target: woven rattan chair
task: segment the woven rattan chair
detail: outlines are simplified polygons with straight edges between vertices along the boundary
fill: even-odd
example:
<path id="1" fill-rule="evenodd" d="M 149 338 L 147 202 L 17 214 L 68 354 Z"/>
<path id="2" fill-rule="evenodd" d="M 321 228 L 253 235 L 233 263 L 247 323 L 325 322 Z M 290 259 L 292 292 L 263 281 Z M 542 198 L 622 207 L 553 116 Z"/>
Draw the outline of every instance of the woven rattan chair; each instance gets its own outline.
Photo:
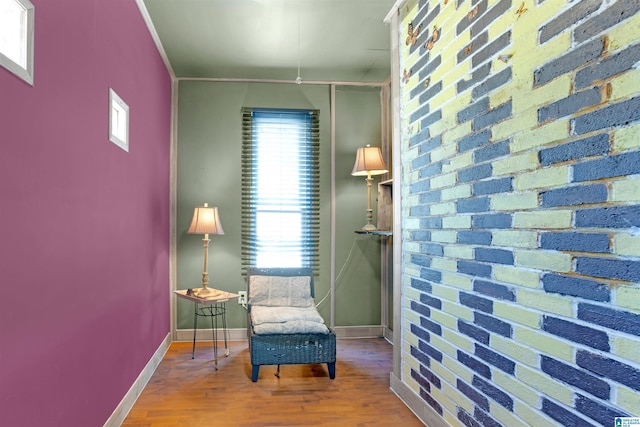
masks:
<path id="1" fill-rule="evenodd" d="M 257 334 L 255 334 L 251 319 L 251 284 L 253 276 L 270 276 L 283 277 L 310 276 L 310 296 L 314 296 L 313 283 L 313 275 L 311 269 L 273 268 L 265 269 L 249 268 L 247 272 L 247 293 L 249 297 L 248 310 L 247 330 L 252 368 L 252 381 L 256 383 L 261 365 L 278 365 L 278 370 L 276 374 L 278 377 L 280 365 L 295 364 L 311 364 L 326 363 L 331 380 L 335 378 L 336 347 L 336 334 L 331 329 L 328 334 L 318 333 Z"/>

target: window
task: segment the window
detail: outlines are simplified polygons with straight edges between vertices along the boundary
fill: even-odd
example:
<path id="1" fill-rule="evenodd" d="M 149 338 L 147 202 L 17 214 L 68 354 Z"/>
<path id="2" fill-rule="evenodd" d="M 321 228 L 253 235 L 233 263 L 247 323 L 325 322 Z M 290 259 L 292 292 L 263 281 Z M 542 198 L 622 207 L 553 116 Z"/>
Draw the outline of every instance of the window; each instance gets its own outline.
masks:
<path id="1" fill-rule="evenodd" d="M 249 267 L 295 267 L 312 268 L 316 275 L 318 271 L 319 211 L 319 111 L 257 109 L 243 108 L 242 187 L 242 262 L 244 271 Z"/>
<path id="2" fill-rule="evenodd" d="M 24 80 L 33 86 L 33 49 L 34 27 L 34 5 L 28 0 L 0 0 L 0 64 L 16 75 Z"/>
<path id="3" fill-rule="evenodd" d="M 127 152 L 129 151 L 129 107 L 117 94 L 113 89 L 109 88 L 109 140 Z"/>

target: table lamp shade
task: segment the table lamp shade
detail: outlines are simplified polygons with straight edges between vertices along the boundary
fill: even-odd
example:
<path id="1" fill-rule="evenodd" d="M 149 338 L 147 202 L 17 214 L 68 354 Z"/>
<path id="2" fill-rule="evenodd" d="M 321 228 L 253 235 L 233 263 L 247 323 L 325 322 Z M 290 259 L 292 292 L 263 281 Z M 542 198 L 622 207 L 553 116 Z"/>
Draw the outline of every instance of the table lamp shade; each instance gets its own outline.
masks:
<path id="1" fill-rule="evenodd" d="M 354 176 L 369 176 L 383 174 L 389 172 L 383 158 L 381 150 L 379 147 L 372 147 L 368 145 L 357 149 L 356 160 L 351 174 Z"/>
<path id="2" fill-rule="evenodd" d="M 209 207 L 207 203 L 204 203 L 204 206 L 197 206 L 194 208 L 194 212 L 191 224 L 187 232 L 189 234 L 216 234 L 221 235 L 225 233 L 222 227 L 217 207 Z"/>

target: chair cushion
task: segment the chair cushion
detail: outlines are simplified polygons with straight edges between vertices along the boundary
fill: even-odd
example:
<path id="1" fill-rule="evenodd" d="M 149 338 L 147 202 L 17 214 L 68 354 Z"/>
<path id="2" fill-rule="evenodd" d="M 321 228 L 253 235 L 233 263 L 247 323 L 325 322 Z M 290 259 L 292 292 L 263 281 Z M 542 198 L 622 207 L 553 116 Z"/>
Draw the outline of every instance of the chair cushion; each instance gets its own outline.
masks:
<path id="1" fill-rule="evenodd" d="M 310 276 L 273 276 L 251 275 L 249 281 L 249 294 L 248 303 L 253 306 L 266 306 L 309 307 L 313 305 L 313 300 L 310 293 Z"/>

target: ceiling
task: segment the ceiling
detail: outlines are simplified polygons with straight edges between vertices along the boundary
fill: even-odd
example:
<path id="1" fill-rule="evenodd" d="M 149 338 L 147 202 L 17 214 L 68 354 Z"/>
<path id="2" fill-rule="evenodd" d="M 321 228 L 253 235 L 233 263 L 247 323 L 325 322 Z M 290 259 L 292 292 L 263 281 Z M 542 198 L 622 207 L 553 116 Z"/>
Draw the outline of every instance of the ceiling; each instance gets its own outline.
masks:
<path id="1" fill-rule="evenodd" d="M 383 22 L 396 0 L 143 0 L 176 78 L 189 78 L 281 80 L 295 81 L 300 66 L 300 76 L 304 82 L 383 82 L 390 76 L 390 28 Z"/>

